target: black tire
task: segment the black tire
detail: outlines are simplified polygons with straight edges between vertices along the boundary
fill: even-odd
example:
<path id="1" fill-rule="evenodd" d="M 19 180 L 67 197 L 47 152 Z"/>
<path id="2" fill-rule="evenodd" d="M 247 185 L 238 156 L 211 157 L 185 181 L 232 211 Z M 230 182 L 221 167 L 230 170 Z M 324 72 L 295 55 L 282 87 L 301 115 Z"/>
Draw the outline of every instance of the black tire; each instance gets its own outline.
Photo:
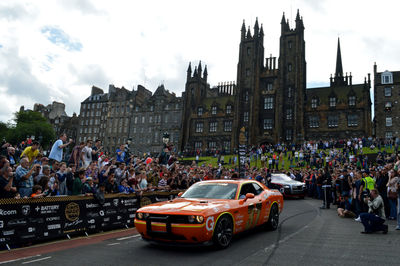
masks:
<path id="1" fill-rule="evenodd" d="M 269 230 L 273 231 L 277 229 L 279 224 L 279 212 L 277 204 L 273 204 L 270 211 L 269 218 L 266 224 L 266 228 Z"/>
<path id="2" fill-rule="evenodd" d="M 232 218 L 227 215 L 223 215 L 225 216 L 220 217 L 215 227 L 213 235 L 213 242 L 216 247 L 220 249 L 222 249 L 226 248 L 230 245 L 233 235 L 233 223 Z"/>

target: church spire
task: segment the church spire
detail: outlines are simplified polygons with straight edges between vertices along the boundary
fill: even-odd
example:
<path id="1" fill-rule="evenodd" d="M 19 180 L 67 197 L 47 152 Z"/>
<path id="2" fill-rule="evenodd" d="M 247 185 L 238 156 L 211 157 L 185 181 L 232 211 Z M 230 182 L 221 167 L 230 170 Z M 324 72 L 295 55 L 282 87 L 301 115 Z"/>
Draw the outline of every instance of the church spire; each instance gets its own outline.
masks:
<path id="1" fill-rule="evenodd" d="M 343 71 L 342 62 L 340 46 L 340 39 L 338 38 L 337 54 L 336 65 L 335 77 L 343 77 Z"/>
<path id="2" fill-rule="evenodd" d="M 241 39 L 244 40 L 245 38 L 246 33 L 245 20 L 243 20 L 243 22 L 241 30 Z"/>
<path id="3" fill-rule="evenodd" d="M 259 30 L 258 17 L 256 17 L 256 21 L 254 27 L 254 36 L 257 37 L 259 33 Z"/>

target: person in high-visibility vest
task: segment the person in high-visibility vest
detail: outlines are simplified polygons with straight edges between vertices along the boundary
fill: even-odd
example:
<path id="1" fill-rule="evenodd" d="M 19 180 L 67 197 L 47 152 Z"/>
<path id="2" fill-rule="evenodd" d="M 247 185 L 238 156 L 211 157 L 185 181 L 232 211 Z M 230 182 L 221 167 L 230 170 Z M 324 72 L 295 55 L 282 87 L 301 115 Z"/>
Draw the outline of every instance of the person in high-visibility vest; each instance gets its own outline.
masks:
<path id="1" fill-rule="evenodd" d="M 367 170 L 363 172 L 363 177 L 361 181 L 361 184 L 359 194 L 359 200 L 362 202 L 362 211 L 366 211 L 366 205 L 364 204 L 364 197 L 368 196 L 371 190 L 374 189 L 375 189 L 375 180 L 369 175 L 369 171 Z"/>

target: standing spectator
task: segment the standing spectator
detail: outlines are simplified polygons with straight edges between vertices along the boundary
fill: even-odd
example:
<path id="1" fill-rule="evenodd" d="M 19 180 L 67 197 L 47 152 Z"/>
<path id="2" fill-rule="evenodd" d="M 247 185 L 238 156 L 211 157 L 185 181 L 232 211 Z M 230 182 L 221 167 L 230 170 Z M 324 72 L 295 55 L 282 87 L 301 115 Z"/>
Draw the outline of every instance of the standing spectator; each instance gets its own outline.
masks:
<path id="1" fill-rule="evenodd" d="M 397 225 L 395 229 L 398 230 L 400 230 L 400 184 L 398 181 L 397 186 L 398 197 L 397 202 Z"/>
<path id="2" fill-rule="evenodd" d="M 390 170 L 389 173 L 389 179 L 387 185 L 387 191 L 388 199 L 390 207 L 390 213 L 388 219 L 391 220 L 395 220 L 397 216 L 396 210 L 397 196 L 398 195 L 397 190 L 398 177 L 395 175 L 395 171 L 394 170 Z"/>
<path id="3" fill-rule="evenodd" d="M 81 155 L 82 150 L 85 146 L 85 144 L 84 142 L 80 142 L 80 144 L 75 146 L 72 151 L 71 154 L 68 164 L 73 164 L 77 167 L 81 166 L 80 165 Z"/>
<path id="4" fill-rule="evenodd" d="M 18 189 L 19 195 L 20 193 L 21 198 L 26 197 L 30 197 L 34 183 L 32 173 L 41 165 L 37 165 L 35 164 L 30 170 L 29 167 L 29 162 L 28 158 L 23 157 L 20 162 L 20 166 L 17 167 L 16 172 L 16 182 Z"/>
<path id="5" fill-rule="evenodd" d="M 99 154 L 100 156 L 102 152 L 101 140 L 97 139 L 95 142 L 95 144 L 92 148 L 92 161 L 93 161 L 97 162 L 99 158 Z"/>
<path id="6" fill-rule="evenodd" d="M 58 180 L 60 195 L 66 195 L 68 194 L 67 191 L 66 176 L 67 178 L 66 167 L 66 163 L 61 163 L 61 167 L 60 168 L 58 172 L 57 170 L 56 177 L 57 182 Z"/>
<path id="7" fill-rule="evenodd" d="M 85 178 L 85 170 L 84 168 L 80 168 L 76 173 L 76 174 L 73 185 L 72 195 L 78 195 L 82 194 L 83 183 Z"/>
<path id="8" fill-rule="evenodd" d="M 25 156 L 28 158 L 29 164 L 29 165 L 33 165 L 32 164 L 38 155 L 39 153 L 39 142 L 35 141 L 34 141 L 31 146 L 26 147 L 20 156 L 21 158 Z"/>
<path id="9" fill-rule="evenodd" d="M 115 176 L 116 182 L 117 184 L 121 184 L 121 180 L 126 178 L 126 172 L 127 168 L 125 163 L 120 163 L 118 167 L 115 170 Z"/>
<path id="10" fill-rule="evenodd" d="M 82 150 L 81 154 L 82 158 L 83 166 L 85 169 L 88 168 L 88 167 L 92 161 L 92 147 L 91 149 L 92 142 L 89 138 L 86 142 L 86 145 Z"/>
<path id="11" fill-rule="evenodd" d="M 13 198 L 17 191 L 17 188 L 13 186 L 13 180 L 12 169 L 7 163 L 1 168 L 0 173 L 0 199 L 3 198 Z"/>
<path id="12" fill-rule="evenodd" d="M 15 148 L 11 146 L 7 147 L 7 158 L 9 161 L 11 167 L 15 167 L 14 166 L 16 163 L 14 156 L 15 154 Z"/>
<path id="13" fill-rule="evenodd" d="M 126 156 L 125 149 L 125 145 L 123 144 L 121 144 L 119 148 L 119 149 L 116 150 L 117 158 L 117 162 L 123 163 L 124 161 L 125 163 L 125 154 Z"/>
<path id="14" fill-rule="evenodd" d="M 58 162 L 61 162 L 63 158 L 63 149 L 72 143 L 72 139 L 69 139 L 69 142 L 64 144 L 65 141 L 66 143 L 67 135 L 64 133 L 62 133 L 57 141 L 54 143 L 50 152 L 49 158 Z"/>

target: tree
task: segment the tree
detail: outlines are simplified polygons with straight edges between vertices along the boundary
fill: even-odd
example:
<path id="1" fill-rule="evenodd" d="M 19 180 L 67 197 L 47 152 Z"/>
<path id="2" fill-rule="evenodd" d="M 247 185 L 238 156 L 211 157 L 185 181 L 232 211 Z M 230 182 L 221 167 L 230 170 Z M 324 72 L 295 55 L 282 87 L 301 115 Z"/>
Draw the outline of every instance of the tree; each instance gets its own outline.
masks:
<path id="1" fill-rule="evenodd" d="M 55 139 L 55 134 L 54 130 L 52 126 L 41 114 L 41 113 L 28 110 L 29 111 L 24 111 L 16 112 L 14 122 L 15 122 L 15 126 L 9 128 L 7 139 L 7 141 L 13 144 L 18 144 L 24 140 L 28 137 L 35 136 L 35 140 L 39 141 L 43 147 L 47 148 L 51 141 Z"/>

